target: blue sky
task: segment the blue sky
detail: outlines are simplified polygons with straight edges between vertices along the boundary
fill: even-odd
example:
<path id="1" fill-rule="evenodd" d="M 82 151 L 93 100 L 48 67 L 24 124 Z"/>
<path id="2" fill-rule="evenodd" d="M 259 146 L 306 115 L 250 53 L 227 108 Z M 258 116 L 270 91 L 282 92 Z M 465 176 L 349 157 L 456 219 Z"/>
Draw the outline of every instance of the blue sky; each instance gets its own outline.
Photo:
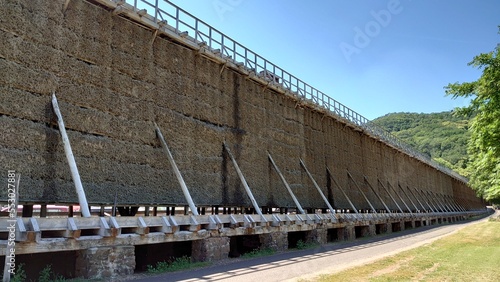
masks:
<path id="1" fill-rule="evenodd" d="M 476 54 L 492 51 L 500 40 L 498 29 L 500 22 L 500 0 L 420 0 L 372 0 L 314 0 L 173 0 L 172 2 L 262 56 L 335 99 L 370 119 L 392 112 L 410 112 L 427 113 L 451 110 L 455 107 L 466 105 L 466 101 L 445 97 L 444 86 L 451 82 L 463 82 L 476 80 L 482 72 L 467 65 Z"/>

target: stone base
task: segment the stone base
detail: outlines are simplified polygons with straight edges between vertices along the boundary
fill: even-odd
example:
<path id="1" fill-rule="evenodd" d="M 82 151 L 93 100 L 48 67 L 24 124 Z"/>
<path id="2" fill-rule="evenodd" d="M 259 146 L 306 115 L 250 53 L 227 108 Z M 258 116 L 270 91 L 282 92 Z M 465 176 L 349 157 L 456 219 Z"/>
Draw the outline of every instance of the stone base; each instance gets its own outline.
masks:
<path id="1" fill-rule="evenodd" d="M 259 237 L 261 244 L 261 249 L 265 249 L 267 248 L 271 249 L 275 251 L 284 251 L 288 249 L 288 233 L 286 232 L 272 232 L 274 233 L 261 234 Z"/>
<path id="2" fill-rule="evenodd" d="M 224 259 L 228 257 L 230 250 L 230 237 L 214 237 L 201 240 L 197 240 L 192 242 L 192 259 L 195 261 L 214 261 Z"/>
<path id="3" fill-rule="evenodd" d="M 327 233 L 328 233 L 327 229 L 323 228 L 317 228 L 319 229 L 315 229 L 308 232 L 306 236 L 306 243 L 311 243 L 326 244 L 327 242 Z"/>
<path id="4" fill-rule="evenodd" d="M 76 264 L 76 277 L 82 277 L 90 279 L 94 279 L 111 278 L 125 276 L 133 274 L 136 265 L 135 258 L 135 246 L 115 246 L 113 247 L 94 247 L 84 250 L 82 250 L 77 253 Z"/>

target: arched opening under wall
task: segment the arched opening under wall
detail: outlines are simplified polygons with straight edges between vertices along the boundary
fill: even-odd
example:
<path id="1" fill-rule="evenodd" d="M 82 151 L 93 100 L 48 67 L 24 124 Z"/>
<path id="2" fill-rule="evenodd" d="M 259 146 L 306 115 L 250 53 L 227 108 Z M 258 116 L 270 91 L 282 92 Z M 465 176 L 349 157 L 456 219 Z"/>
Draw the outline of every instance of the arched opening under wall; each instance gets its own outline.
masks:
<path id="1" fill-rule="evenodd" d="M 355 238 L 361 238 L 370 236 L 369 227 L 370 226 L 356 226 L 355 229 Z"/>
<path id="2" fill-rule="evenodd" d="M 327 230 L 327 242 L 335 242 L 343 240 L 344 236 L 345 228 L 331 228 Z"/>
<path id="3" fill-rule="evenodd" d="M 229 258 L 236 258 L 241 256 L 247 253 L 260 249 L 261 245 L 261 241 L 260 240 L 259 235 L 244 235 L 240 236 L 234 236 L 230 237 L 230 243 Z"/>
<path id="4" fill-rule="evenodd" d="M 68 279 L 77 277 L 76 270 L 76 264 L 78 253 L 78 251 L 62 251 L 58 252 L 41 253 L 27 254 L 17 254 L 15 257 L 16 273 L 20 273 L 21 269 L 23 270 L 26 275 L 26 281 L 38 281 L 39 278 L 42 271 L 48 272 L 51 276 L 51 278 L 61 277 Z M 0 261 L 5 262 L 5 256 L 0 256 Z"/>
<path id="5" fill-rule="evenodd" d="M 307 239 L 307 237 L 308 231 L 298 231 L 294 232 L 289 232 L 288 235 L 288 248 L 290 249 L 297 248 L 300 244 L 299 242 L 305 243 Z"/>
<path id="6" fill-rule="evenodd" d="M 160 262 L 165 262 L 170 263 L 175 261 L 176 259 L 184 257 L 191 257 L 192 249 L 192 241 L 185 241 L 181 242 L 172 242 L 155 244 L 141 245 L 135 245 L 135 252 L 136 266 L 135 271 L 138 272 L 146 271 L 148 268 L 148 266 L 154 267 Z"/>
<path id="7" fill-rule="evenodd" d="M 411 229 L 413 228 L 413 224 L 412 221 L 405 221 L 404 224 L 405 229 Z"/>

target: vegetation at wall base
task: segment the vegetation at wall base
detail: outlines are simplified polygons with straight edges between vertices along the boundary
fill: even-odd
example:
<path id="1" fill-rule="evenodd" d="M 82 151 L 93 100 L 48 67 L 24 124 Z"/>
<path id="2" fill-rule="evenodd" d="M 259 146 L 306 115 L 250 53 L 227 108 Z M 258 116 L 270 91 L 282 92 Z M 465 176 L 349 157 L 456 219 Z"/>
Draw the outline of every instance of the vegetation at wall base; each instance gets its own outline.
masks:
<path id="1" fill-rule="evenodd" d="M 176 258 L 170 262 L 158 262 L 155 266 L 147 265 L 147 272 L 153 274 L 168 272 L 171 272 L 193 268 L 206 266 L 209 265 L 209 262 L 191 262 L 191 258 L 186 256 L 182 256 L 184 257 Z"/>
<path id="2" fill-rule="evenodd" d="M 275 252 L 273 249 L 267 248 L 263 248 L 265 249 L 256 249 L 250 252 L 243 254 L 241 257 L 245 259 L 254 258 L 258 257 L 269 256 L 275 254 Z"/>

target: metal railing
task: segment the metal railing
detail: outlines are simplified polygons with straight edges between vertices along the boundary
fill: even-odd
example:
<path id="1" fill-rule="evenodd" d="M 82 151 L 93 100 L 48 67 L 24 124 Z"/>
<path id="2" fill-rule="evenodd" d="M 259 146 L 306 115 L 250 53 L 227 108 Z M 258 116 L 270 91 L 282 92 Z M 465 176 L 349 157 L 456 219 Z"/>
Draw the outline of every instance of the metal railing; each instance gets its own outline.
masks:
<path id="1" fill-rule="evenodd" d="M 310 85 L 232 39 L 216 29 L 167 0 L 109 0 L 119 5 L 128 4 L 137 13 L 142 16 L 147 13 L 152 21 L 173 31 L 184 39 L 192 40 L 194 44 L 206 46 L 207 50 L 227 60 L 231 60 L 235 65 L 242 67 L 250 73 L 287 92 L 301 99 L 311 102 L 337 116 L 363 129 L 379 139 L 401 150 L 411 156 L 461 181 L 468 182 L 466 178 L 434 161 L 430 157 L 419 152 L 383 128 L 375 124 L 363 116 Z"/>

